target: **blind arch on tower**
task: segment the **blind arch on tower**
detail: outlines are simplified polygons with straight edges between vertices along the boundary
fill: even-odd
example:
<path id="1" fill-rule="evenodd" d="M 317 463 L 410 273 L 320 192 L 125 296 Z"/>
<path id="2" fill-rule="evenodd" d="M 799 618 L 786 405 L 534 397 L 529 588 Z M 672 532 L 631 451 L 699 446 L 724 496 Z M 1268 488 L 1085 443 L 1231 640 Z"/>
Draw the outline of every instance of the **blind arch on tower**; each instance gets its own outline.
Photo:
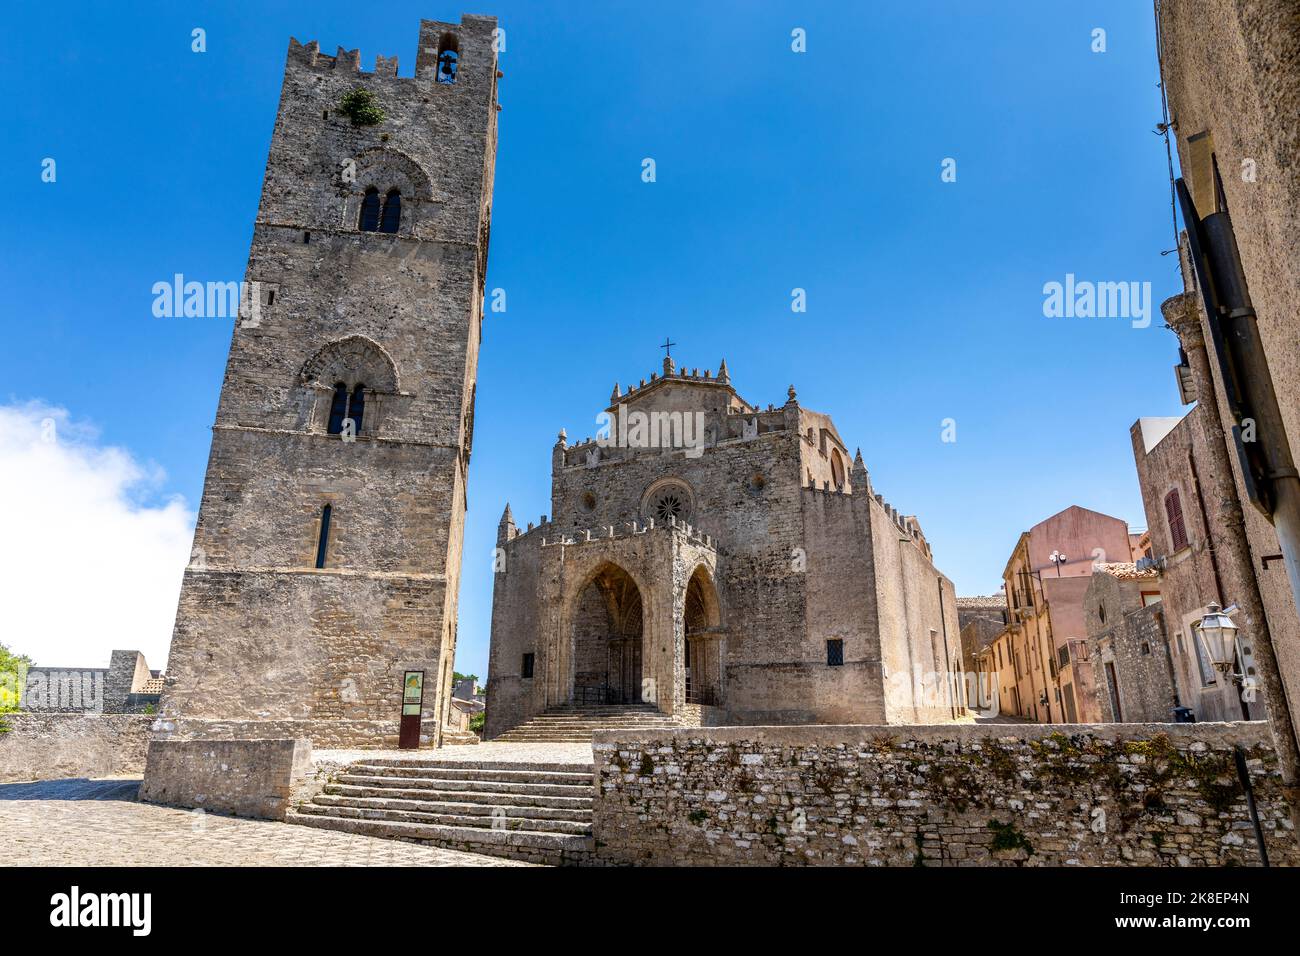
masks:
<path id="1" fill-rule="evenodd" d="M 359 386 L 364 386 L 363 397 L 376 392 L 393 394 L 400 392 L 400 383 L 396 365 L 387 351 L 375 341 L 363 335 L 352 335 L 330 342 L 317 351 L 303 366 L 300 377 L 303 384 L 336 391 L 339 385 L 344 385 L 350 394 Z"/>

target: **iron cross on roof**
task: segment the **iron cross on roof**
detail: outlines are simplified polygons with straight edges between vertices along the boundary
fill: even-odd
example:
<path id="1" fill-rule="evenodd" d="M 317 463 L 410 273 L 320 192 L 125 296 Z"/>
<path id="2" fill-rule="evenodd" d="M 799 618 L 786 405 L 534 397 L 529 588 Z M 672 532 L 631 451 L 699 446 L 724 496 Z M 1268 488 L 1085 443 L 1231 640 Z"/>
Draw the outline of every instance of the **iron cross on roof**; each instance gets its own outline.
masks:
<path id="1" fill-rule="evenodd" d="M 666 335 L 665 343 L 658 347 L 665 348 L 667 356 L 671 356 L 671 346 L 678 344 L 670 341 Z"/>

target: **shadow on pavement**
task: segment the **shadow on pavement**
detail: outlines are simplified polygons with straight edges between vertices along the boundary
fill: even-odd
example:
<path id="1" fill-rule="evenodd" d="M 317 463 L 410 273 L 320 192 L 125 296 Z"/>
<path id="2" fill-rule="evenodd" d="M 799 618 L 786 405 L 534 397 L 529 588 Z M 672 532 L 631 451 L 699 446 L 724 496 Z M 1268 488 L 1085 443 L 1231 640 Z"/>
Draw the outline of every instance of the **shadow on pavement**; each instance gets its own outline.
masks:
<path id="1" fill-rule="evenodd" d="M 69 801 L 102 800 L 136 801 L 141 778 L 127 778 L 94 780 L 85 778 L 69 778 L 63 779 L 22 783 L 0 784 L 0 801 L 13 800 L 50 800 Z"/>

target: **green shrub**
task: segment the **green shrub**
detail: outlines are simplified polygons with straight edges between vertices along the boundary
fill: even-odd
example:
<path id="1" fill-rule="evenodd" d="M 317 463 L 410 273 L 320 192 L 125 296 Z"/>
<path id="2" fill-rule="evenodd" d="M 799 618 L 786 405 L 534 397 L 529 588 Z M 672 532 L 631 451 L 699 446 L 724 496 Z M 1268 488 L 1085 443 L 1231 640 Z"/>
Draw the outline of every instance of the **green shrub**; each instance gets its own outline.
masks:
<path id="1" fill-rule="evenodd" d="M 350 119 L 355 126 L 372 126 L 380 123 L 386 118 L 383 110 L 378 104 L 373 93 L 363 88 L 357 88 L 344 95 L 338 104 L 338 112 Z"/>

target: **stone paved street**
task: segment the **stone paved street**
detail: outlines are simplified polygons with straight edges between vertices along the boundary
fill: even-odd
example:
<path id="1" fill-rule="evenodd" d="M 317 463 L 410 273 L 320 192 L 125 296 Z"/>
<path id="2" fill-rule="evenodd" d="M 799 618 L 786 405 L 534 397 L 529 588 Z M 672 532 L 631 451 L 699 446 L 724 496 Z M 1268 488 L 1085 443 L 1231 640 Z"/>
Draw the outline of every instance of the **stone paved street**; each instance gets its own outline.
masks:
<path id="1" fill-rule="evenodd" d="M 110 780 L 64 780 L 41 783 L 0 785 L 0 865 L 161 866 L 518 866 L 526 864 L 500 858 L 272 822 L 231 818 L 133 802 L 139 778 Z"/>

